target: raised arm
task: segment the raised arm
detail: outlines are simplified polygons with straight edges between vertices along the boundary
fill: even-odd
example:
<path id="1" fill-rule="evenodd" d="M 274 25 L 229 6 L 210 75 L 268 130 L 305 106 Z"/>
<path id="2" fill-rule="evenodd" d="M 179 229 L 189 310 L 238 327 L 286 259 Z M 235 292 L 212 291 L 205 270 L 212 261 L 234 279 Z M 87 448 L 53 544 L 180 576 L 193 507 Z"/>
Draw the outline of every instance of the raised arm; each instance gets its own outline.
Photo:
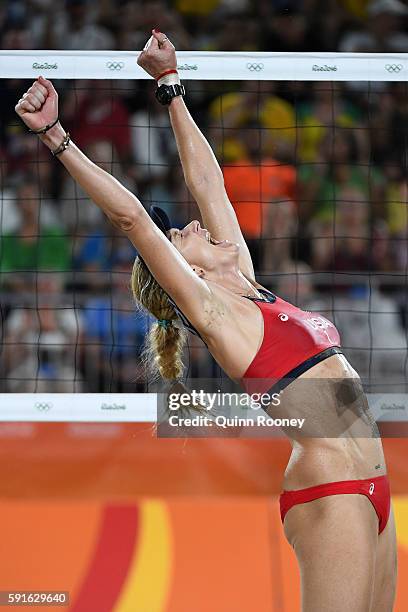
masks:
<path id="1" fill-rule="evenodd" d="M 243 236 L 234 210 L 225 189 L 222 172 L 215 156 L 209 144 L 199 129 L 180 95 L 172 100 L 169 106 L 169 111 L 171 123 L 174 133 L 187 187 L 198 204 L 204 225 L 216 240 L 222 240 L 226 239 L 240 244 L 240 268 L 242 273 L 251 280 L 255 280 L 253 266 L 249 251 Z M 146 70 L 153 78 L 157 79 L 164 73 L 169 73 L 159 82 L 179 82 L 176 72 L 177 65 L 174 45 L 163 34 L 153 30 L 152 38 L 138 58 L 138 64 Z"/>
<path id="2" fill-rule="evenodd" d="M 137 249 L 159 284 L 174 300 L 194 325 L 202 332 L 203 310 L 211 299 L 212 295 L 207 285 L 192 269 L 172 244 L 156 226 L 138 199 L 114 178 L 87 158 L 69 139 L 58 121 L 55 125 L 39 136 L 41 139 L 60 160 L 73 178 L 102 210 L 113 225 L 125 233 Z M 40 76 L 16 105 L 16 112 L 30 129 L 36 132 L 52 124 L 58 116 L 58 96 L 51 82 Z"/>

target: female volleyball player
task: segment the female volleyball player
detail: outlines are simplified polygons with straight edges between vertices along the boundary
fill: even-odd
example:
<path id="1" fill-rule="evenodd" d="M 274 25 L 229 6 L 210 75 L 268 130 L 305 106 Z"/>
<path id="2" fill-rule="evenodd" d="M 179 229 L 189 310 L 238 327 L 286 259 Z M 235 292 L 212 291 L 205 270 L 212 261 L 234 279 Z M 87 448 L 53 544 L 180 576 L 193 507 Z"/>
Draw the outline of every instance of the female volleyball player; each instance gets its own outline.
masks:
<path id="1" fill-rule="evenodd" d="M 250 255 L 224 188 L 222 173 L 208 144 L 190 116 L 183 101 L 184 90 L 179 84 L 174 47 L 163 33 L 153 31 L 153 36 L 137 61 L 159 84 L 157 95 L 159 102 L 167 104 L 187 184 L 200 209 L 206 230 L 194 220 L 181 231 L 172 228 L 165 213 L 157 208 L 149 215 L 136 197 L 90 160 L 73 144 L 58 121 L 58 98 L 52 83 L 40 76 L 18 102 L 16 111 L 29 128 L 35 132 L 114 225 L 125 233 L 140 253 L 134 265 L 132 285 L 135 298 L 158 319 L 149 333 L 160 373 L 166 378 L 177 379 L 181 374 L 181 322 L 204 340 L 210 352 L 228 375 L 249 390 L 264 391 L 263 385 L 278 381 L 283 389 L 284 405 L 290 415 L 301 412 L 307 420 L 310 437 L 293 436 L 291 457 L 284 478 L 284 491 L 281 497 L 281 513 L 286 536 L 295 550 L 301 571 L 303 610 L 307 612 L 388 612 L 392 610 L 395 590 L 396 550 L 394 521 L 390 506 L 390 495 L 381 443 L 370 420 L 366 402 L 358 376 L 342 354 L 337 330 L 327 319 L 300 310 L 267 291 L 256 281 Z M 349 414 L 359 415 L 359 436 L 342 434 L 355 425 Z"/>

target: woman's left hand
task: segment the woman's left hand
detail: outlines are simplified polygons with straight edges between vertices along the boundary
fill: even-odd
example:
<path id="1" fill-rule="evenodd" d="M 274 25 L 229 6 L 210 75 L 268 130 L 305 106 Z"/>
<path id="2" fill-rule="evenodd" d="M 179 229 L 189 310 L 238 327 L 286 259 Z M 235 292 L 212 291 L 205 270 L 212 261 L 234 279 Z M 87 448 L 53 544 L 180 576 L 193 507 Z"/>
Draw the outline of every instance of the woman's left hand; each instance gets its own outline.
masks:
<path id="1" fill-rule="evenodd" d="M 138 65 L 142 67 L 150 76 L 157 80 L 160 75 L 170 70 L 177 70 L 177 63 L 175 50 L 174 46 L 164 33 L 152 30 L 152 35 L 144 49 L 140 54 L 137 60 Z"/>

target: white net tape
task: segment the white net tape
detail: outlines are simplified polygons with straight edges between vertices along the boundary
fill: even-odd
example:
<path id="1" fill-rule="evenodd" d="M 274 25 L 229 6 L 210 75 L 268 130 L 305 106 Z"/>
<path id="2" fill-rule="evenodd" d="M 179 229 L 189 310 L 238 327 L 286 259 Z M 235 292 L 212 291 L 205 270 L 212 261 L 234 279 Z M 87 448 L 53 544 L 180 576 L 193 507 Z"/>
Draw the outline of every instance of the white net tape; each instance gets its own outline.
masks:
<path id="1" fill-rule="evenodd" d="M 74 394 L 56 393 L 16 394 L 0 394 L 0 422 L 141 422 L 155 422 L 157 415 L 157 397 L 155 393 L 135 394 L 118 393 L 104 394 Z M 396 423 L 408 421 L 408 394 L 391 394 L 368 394 L 369 405 L 377 422 L 383 421 Z"/>
<path id="2" fill-rule="evenodd" d="M 178 52 L 179 70 L 183 78 L 195 80 L 238 80 L 319 81 L 408 81 L 408 54 L 389 54 L 297 53 L 225 52 Z M 151 78 L 135 63 L 139 52 L 97 51 L 65 51 L 26 50 L 22 51 L 0 51 L 0 78 L 35 78 L 40 75 L 56 79 L 147 79 Z"/>

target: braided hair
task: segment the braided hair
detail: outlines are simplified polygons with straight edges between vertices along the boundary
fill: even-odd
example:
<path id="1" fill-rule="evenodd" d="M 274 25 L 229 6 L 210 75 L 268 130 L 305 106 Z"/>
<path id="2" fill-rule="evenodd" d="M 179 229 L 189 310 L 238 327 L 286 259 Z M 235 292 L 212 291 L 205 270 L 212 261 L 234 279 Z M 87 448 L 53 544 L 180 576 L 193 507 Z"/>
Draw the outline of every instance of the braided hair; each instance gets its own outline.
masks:
<path id="1" fill-rule="evenodd" d="M 184 346 L 186 341 L 186 331 L 177 324 L 178 316 L 166 293 L 159 285 L 142 259 L 137 257 L 134 263 L 131 279 L 131 289 L 137 305 L 141 310 L 147 311 L 158 319 L 151 327 L 146 337 L 142 358 L 150 375 L 154 378 L 160 375 L 163 379 L 175 381 L 182 377 L 184 366 L 182 359 Z"/>

